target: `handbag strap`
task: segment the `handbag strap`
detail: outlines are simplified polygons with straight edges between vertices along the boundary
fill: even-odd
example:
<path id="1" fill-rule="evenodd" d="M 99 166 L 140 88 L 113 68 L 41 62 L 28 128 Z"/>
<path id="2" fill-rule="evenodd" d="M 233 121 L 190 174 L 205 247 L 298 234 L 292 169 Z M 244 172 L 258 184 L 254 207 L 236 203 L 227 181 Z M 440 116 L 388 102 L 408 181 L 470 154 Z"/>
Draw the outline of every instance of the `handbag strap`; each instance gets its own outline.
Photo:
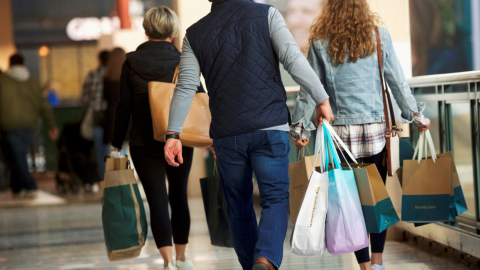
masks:
<path id="1" fill-rule="evenodd" d="M 175 72 L 172 83 L 176 85 L 178 81 L 179 71 L 179 66 L 177 66 Z"/>
<path id="2" fill-rule="evenodd" d="M 382 86 L 382 93 L 384 110 L 385 118 L 387 129 L 387 136 L 391 135 L 392 131 L 397 130 L 396 120 L 395 119 L 393 107 L 391 99 L 390 94 L 387 89 L 386 82 L 383 76 L 383 60 L 381 48 L 381 43 L 379 31 L 376 25 L 375 29 L 377 45 L 377 50 L 379 66 L 380 74 L 380 78 Z M 390 119 L 388 111 L 390 111 L 392 126 L 390 124 Z"/>

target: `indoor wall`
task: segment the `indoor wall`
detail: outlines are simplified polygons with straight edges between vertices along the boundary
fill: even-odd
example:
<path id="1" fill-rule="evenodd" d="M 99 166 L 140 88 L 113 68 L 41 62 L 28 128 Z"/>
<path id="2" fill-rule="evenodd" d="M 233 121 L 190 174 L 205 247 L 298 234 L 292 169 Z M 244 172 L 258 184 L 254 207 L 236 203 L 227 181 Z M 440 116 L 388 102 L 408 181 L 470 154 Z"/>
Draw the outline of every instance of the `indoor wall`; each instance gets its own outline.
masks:
<path id="1" fill-rule="evenodd" d="M 0 61 L 0 69 L 4 71 L 8 68 L 8 62 L 9 56 L 15 52 L 16 50 L 14 43 L 13 33 L 12 14 L 11 4 L 10 0 L 0 0 Z"/>

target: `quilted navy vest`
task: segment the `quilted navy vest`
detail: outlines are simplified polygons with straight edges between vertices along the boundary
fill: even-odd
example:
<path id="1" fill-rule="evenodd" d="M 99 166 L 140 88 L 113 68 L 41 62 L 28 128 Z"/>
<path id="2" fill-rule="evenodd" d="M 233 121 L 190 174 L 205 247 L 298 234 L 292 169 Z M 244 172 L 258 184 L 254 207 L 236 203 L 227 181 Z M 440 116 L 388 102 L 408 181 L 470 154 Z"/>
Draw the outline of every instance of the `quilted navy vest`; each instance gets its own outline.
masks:
<path id="1" fill-rule="evenodd" d="M 212 116 L 210 135 L 213 139 L 240 134 L 262 129 L 285 124 L 289 121 L 289 113 L 286 103 L 286 93 L 281 79 L 278 56 L 273 48 L 270 36 L 268 20 L 268 13 L 270 6 L 256 3 L 246 0 L 214 0 L 210 13 L 187 30 L 187 38 L 201 67 L 201 71 L 205 79 L 210 99 L 210 108 Z"/>

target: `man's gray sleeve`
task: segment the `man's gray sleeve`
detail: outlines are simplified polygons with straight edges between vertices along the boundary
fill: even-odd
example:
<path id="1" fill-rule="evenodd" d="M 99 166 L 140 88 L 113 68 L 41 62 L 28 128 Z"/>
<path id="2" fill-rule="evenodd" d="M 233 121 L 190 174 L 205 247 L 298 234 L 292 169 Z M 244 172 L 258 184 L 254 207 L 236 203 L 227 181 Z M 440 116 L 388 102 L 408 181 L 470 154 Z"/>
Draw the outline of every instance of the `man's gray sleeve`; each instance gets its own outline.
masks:
<path id="1" fill-rule="evenodd" d="M 169 117 L 168 131 L 182 133 L 183 125 L 191 106 L 192 101 L 197 91 L 200 84 L 200 67 L 197 59 L 192 49 L 186 36 L 185 35 L 179 68 L 179 76 L 177 85 L 175 89 L 171 105 Z"/>
<path id="2" fill-rule="evenodd" d="M 323 86 L 301 51 L 290 32 L 283 17 L 277 9 L 271 7 L 269 11 L 269 21 L 270 35 L 274 48 L 278 55 L 280 61 L 284 66 L 285 70 L 287 70 L 297 84 L 298 83 L 301 87 L 301 91 L 305 91 L 310 95 L 317 105 L 329 98 Z"/>

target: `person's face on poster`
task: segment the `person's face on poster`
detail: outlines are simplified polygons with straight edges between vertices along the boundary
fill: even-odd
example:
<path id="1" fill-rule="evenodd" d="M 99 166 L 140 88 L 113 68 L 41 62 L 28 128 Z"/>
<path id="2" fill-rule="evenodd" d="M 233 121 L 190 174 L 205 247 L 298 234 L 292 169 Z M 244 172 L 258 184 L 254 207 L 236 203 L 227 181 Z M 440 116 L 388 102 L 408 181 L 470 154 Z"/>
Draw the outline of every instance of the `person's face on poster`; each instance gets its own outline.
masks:
<path id="1" fill-rule="evenodd" d="M 310 28 L 314 21 L 321 13 L 323 9 L 326 4 L 327 0 L 288 0 L 288 7 L 287 14 L 286 18 L 287 24 L 294 38 L 305 56 L 308 54 L 309 43 L 308 41 L 310 34 Z"/>

